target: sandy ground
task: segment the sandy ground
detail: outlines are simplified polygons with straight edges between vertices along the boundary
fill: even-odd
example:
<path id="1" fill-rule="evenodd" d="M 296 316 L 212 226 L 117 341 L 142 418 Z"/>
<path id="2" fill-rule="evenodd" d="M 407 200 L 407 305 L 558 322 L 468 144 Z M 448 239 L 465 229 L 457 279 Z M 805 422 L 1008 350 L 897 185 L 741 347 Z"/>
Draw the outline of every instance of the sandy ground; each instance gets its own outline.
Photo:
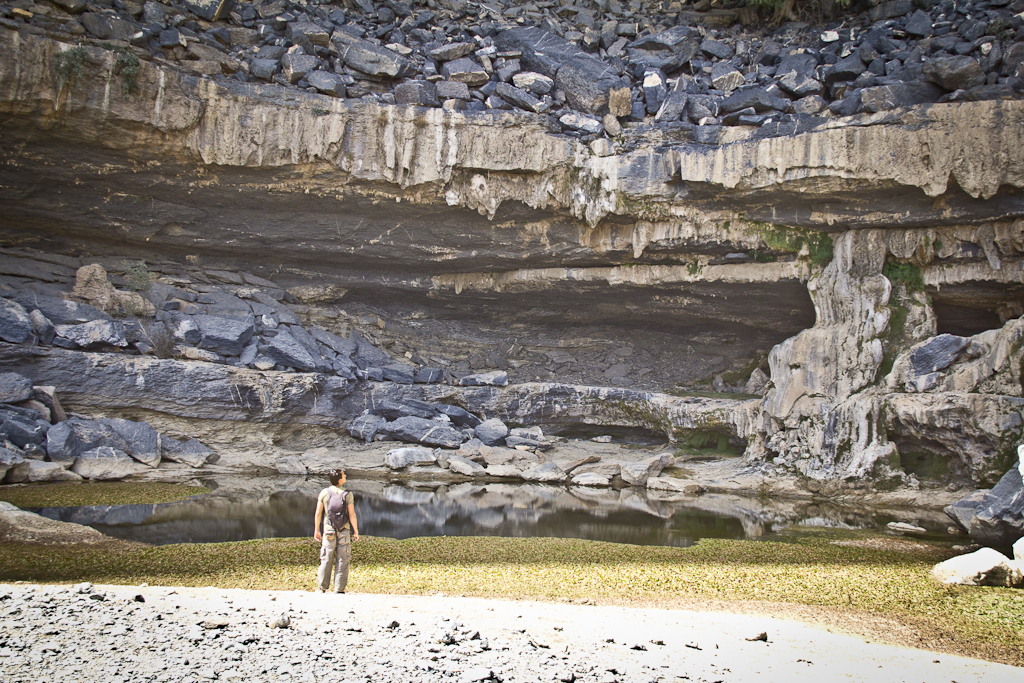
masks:
<path id="1" fill-rule="evenodd" d="M 422 596 L 235 590 L 208 588 L 96 586 L 127 599 L 142 593 L 148 606 L 195 612 L 197 621 L 207 617 L 232 617 L 225 605 L 244 605 L 248 611 L 270 616 L 289 612 L 294 629 L 310 628 L 328 616 L 359 624 L 368 639 L 385 624 L 396 621 L 401 629 L 435 623 L 439 618 L 455 618 L 492 640 L 529 640 L 555 657 L 581 654 L 619 670 L 618 680 L 628 680 L 628 670 L 645 666 L 664 672 L 664 680 L 749 682 L 766 681 L 828 681 L 996 683 L 1024 681 L 1024 669 L 944 654 L 867 642 L 862 638 L 831 631 L 796 621 L 752 614 L 478 599 L 442 595 Z M 768 640 L 755 640 L 763 632 Z"/>

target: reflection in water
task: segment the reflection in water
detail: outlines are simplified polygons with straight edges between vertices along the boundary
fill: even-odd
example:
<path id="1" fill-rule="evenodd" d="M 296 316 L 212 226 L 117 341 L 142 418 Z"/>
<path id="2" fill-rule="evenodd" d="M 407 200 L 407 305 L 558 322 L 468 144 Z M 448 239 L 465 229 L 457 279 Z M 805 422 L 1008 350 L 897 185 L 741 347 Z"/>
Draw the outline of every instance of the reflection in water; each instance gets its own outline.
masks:
<path id="1" fill-rule="evenodd" d="M 400 539 L 425 536 L 561 537 L 647 545 L 688 546 L 701 538 L 758 538 L 780 527 L 799 523 L 853 528 L 880 527 L 894 518 L 880 511 L 841 508 L 788 501 L 765 503 L 735 495 L 708 494 L 697 498 L 653 493 L 642 489 L 592 489 L 525 484 L 463 484 L 422 489 L 381 482 L 348 482 L 355 495 L 361 534 Z M 49 518 L 89 525 L 110 536 L 154 544 L 238 541 L 259 538 L 312 536 L 316 495 L 324 483 L 295 477 L 234 479 L 211 483 L 212 493 L 169 504 L 49 508 L 38 511 Z M 942 528 L 941 521 L 916 519 L 918 523 L 933 529 Z"/>

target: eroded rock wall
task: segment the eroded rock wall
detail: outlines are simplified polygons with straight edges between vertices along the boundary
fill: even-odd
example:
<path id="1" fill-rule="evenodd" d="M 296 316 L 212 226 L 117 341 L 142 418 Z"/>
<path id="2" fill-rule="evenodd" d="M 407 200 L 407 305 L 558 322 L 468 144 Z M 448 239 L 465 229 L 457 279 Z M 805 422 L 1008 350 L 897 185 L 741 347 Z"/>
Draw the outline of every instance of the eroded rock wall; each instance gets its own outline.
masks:
<path id="1" fill-rule="evenodd" d="M 4 285 L 14 291 L 30 277 L 13 258 L 37 249 L 73 257 L 96 253 L 270 277 L 295 298 L 304 316 L 344 335 L 341 319 L 374 329 L 381 347 L 420 366 L 436 361 L 457 373 L 506 365 L 514 385 L 491 396 L 471 392 L 459 398 L 483 413 L 555 425 L 640 427 L 675 438 L 705 428 L 747 445 L 748 461 L 789 468 L 814 478 L 872 478 L 904 483 L 912 474 L 947 481 L 990 482 L 1021 437 L 1020 345 L 1015 332 L 1023 311 L 1024 107 L 1018 100 L 939 104 L 852 118 L 828 118 L 805 132 L 763 140 L 756 129 L 739 127 L 715 147 L 623 131 L 623 153 L 599 156 L 577 140 L 551 132 L 545 117 L 515 112 L 468 113 L 340 99 L 252 84 L 217 82 L 142 63 L 138 91 L 126 100 L 118 94 L 111 52 L 89 47 L 86 73 L 72 85 L 60 83 L 50 65 L 65 46 L 45 38 L 0 29 L 0 111 L 6 117 L 0 152 Z M 156 373 L 144 390 L 127 380 L 124 391 L 83 391 L 81 404 L 114 410 L 145 401 L 163 388 L 148 409 L 185 419 L 231 419 L 337 429 L 376 388 L 352 388 L 343 381 L 179 361 L 120 358 L 74 362 L 85 382 Z M 968 340 L 947 366 L 925 372 L 910 360 L 942 332 Z M 208 372 L 212 415 L 192 416 L 172 376 Z M 685 392 L 716 389 L 717 397 L 689 404 Z M 8 360 L 40 369 L 46 354 Z M 756 373 L 771 374 L 763 399 Z"/>

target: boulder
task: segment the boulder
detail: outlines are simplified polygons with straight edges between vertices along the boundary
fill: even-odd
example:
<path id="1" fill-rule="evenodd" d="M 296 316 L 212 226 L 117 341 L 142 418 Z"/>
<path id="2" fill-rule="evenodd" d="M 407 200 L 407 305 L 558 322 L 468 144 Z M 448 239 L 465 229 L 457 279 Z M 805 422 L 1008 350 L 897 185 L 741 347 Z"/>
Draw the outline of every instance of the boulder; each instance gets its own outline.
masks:
<path id="1" fill-rule="evenodd" d="M 455 99 L 467 101 L 472 100 L 468 84 L 456 81 L 443 80 L 435 83 L 436 91 L 438 99 L 442 100 Z"/>
<path id="2" fill-rule="evenodd" d="M 402 384 L 414 384 L 415 368 L 407 364 L 391 362 L 381 368 L 383 379 Z"/>
<path id="3" fill-rule="evenodd" d="M 688 26 L 681 25 L 660 32 L 639 38 L 626 46 L 630 63 L 638 69 L 657 68 L 670 73 L 682 67 L 696 55 L 701 46 L 701 37 L 698 31 Z"/>
<path id="4" fill-rule="evenodd" d="M 789 101 L 777 94 L 778 88 L 774 92 L 766 87 L 758 86 L 738 90 L 721 102 L 720 107 L 721 111 L 727 113 L 737 112 L 744 109 L 751 108 L 758 112 L 771 110 L 784 111 L 789 107 Z"/>
<path id="5" fill-rule="evenodd" d="M 39 294 L 32 292 L 22 292 L 11 298 L 29 312 L 35 310 L 39 312 L 54 324 L 78 324 L 95 320 L 109 320 L 110 316 L 97 308 L 84 303 L 71 301 L 59 297 Z"/>
<path id="6" fill-rule="evenodd" d="M 522 478 L 522 470 L 512 465 L 504 464 L 502 465 L 488 465 L 485 469 L 485 475 L 490 476 L 504 478 L 512 478 L 517 479 Z"/>
<path id="7" fill-rule="evenodd" d="M 278 59 L 260 58 L 256 58 L 249 64 L 250 75 L 258 79 L 265 81 L 271 81 L 278 68 L 280 63 Z"/>
<path id="8" fill-rule="evenodd" d="M 123 451 L 108 447 L 99 447 L 81 453 L 76 459 L 71 468 L 73 472 L 86 479 L 97 480 L 113 480 L 122 479 L 138 472 L 142 466 Z"/>
<path id="9" fill-rule="evenodd" d="M 218 457 L 213 451 L 196 439 L 190 439 L 185 442 L 163 436 L 161 441 L 163 457 L 168 460 L 188 465 L 194 468 L 201 468 L 204 464 L 215 462 Z"/>
<path id="10" fill-rule="evenodd" d="M 33 398 L 33 392 L 32 381 L 27 377 L 18 373 L 10 372 L 4 372 L 0 374 L 0 403 L 15 403 Z"/>
<path id="11" fill-rule="evenodd" d="M 235 318 L 207 315 L 195 315 L 194 320 L 203 336 L 198 345 L 201 349 L 208 350 L 226 356 L 239 356 L 255 332 L 254 322 L 252 318 Z"/>
<path id="12" fill-rule="evenodd" d="M 455 425 L 459 427 L 467 427 L 474 428 L 483 422 L 477 416 L 458 406 L 440 403 L 436 403 L 431 406 L 438 413 L 446 415 L 451 421 Z"/>
<path id="13" fill-rule="evenodd" d="M 5 479 L 6 483 L 54 482 L 67 481 L 81 481 L 82 477 L 76 473 L 65 469 L 63 464 L 56 462 L 47 462 L 35 460 L 24 460 L 23 462 L 16 464 L 9 469 Z"/>
<path id="14" fill-rule="evenodd" d="M 621 79 L 615 68 L 577 46 L 553 34 L 536 27 L 521 27 L 503 31 L 494 39 L 498 50 L 519 50 L 522 54 L 522 61 L 528 69 L 553 79 L 555 86 L 563 91 L 569 104 L 575 109 L 597 115 L 608 113 L 609 94 L 612 89 L 628 87 L 628 83 Z"/>
<path id="15" fill-rule="evenodd" d="M 620 474 L 622 478 L 627 484 L 637 486 L 645 486 L 649 478 L 658 476 L 663 469 L 675 463 L 675 457 L 669 453 L 662 453 L 637 462 L 622 464 Z"/>
<path id="16" fill-rule="evenodd" d="M 507 102 L 517 107 L 531 112 L 540 113 L 548 109 L 548 105 L 525 90 L 506 83 L 498 83 L 495 89 L 496 94 Z"/>
<path id="17" fill-rule="evenodd" d="M 414 383 L 421 384 L 434 384 L 442 382 L 444 379 L 444 375 L 442 370 L 438 368 L 426 367 L 418 368 L 414 375 Z"/>
<path id="18" fill-rule="evenodd" d="M 378 415 L 369 414 L 365 414 L 356 418 L 350 425 L 348 429 L 350 435 L 354 438 L 360 439 L 367 443 L 372 442 L 382 424 L 386 422 L 385 418 Z"/>
<path id="19" fill-rule="evenodd" d="M 536 72 L 530 71 L 524 71 L 515 74 L 512 78 L 512 82 L 515 87 L 525 90 L 535 95 L 542 95 L 550 93 L 554 86 L 554 82 L 552 78 Z"/>
<path id="20" fill-rule="evenodd" d="M 593 472 L 584 472 L 574 475 L 571 480 L 571 483 L 579 486 L 600 487 L 606 487 L 610 485 L 610 477 Z"/>
<path id="21" fill-rule="evenodd" d="M 328 347 L 342 357 L 349 358 L 356 352 L 357 348 L 356 344 L 352 341 L 341 337 L 317 327 L 310 327 L 309 332 L 316 341 Z"/>
<path id="22" fill-rule="evenodd" d="M 980 64 L 974 59 L 968 55 L 950 56 L 943 55 L 932 58 L 923 65 L 922 75 L 925 79 L 949 91 L 967 89 L 984 84 L 985 80 L 985 74 Z"/>
<path id="23" fill-rule="evenodd" d="M 192 316 L 172 311 L 167 314 L 166 317 L 161 316 L 164 324 L 174 340 L 188 344 L 198 344 L 202 339 L 202 334 L 197 323 Z"/>
<path id="24" fill-rule="evenodd" d="M 6 439 L 19 448 L 24 449 L 30 445 L 39 446 L 45 442 L 47 432 L 50 427 L 49 423 L 43 420 L 17 415 L 7 415 L 0 424 L 0 439 Z"/>
<path id="25" fill-rule="evenodd" d="M 386 399 L 373 408 L 373 413 L 382 416 L 388 420 L 395 420 L 401 417 L 410 416 L 431 420 L 439 414 L 433 404 L 413 399 L 408 399 L 404 401 L 398 401 L 390 399 Z"/>
<path id="26" fill-rule="evenodd" d="M 407 448 L 399 448 L 388 451 L 384 458 L 385 465 L 391 469 L 395 470 L 404 468 L 415 465 L 435 463 L 437 459 L 433 451 L 429 449 L 419 448 Z"/>
<path id="27" fill-rule="evenodd" d="M 431 58 L 439 61 L 449 61 L 468 56 L 477 49 L 476 43 L 468 42 L 454 42 L 430 50 L 429 54 Z"/>
<path id="28" fill-rule="evenodd" d="M 27 311 L 19 304 L 10 300 L 0 298 L 0 339 L 12 343 L 20 344 L 26 340 L 33 331 L 32 321 Z"/>
<path id="29" fill-rule="evenodd" d="M 185 0 L 184 5 L 194 14 L 207 21 L 215 21 L 226 18 L 235 4 L 235 0 Z"/>
<path id="30" fill-rule="evenodd" d="M 465 376 L 460 379 L 460 386 L 508 386 L 508 376 L 506 372 L 501 370 Z"/>
<path id="31" fill-rule="evenodd" d="M 150 467 L 154 468 L 159 465 L 161 458 L 161 438 L 158 432 L 146 422 L 137 422 L 119 418 L 101 418 L 98 422 L 108 426 L 116 432 L 127 444 L 125 451 L 129 456 Z"/>
<path id="32" fill-rule="evenodd" d="M 496 418 L 491 418 L 480 423 L 474 429 L 474 435 L 484 444 L 488 446 L 495 446 L 503 444 L 509 432 L 508 427 L 500 420 Z"/>
<path id="33" fill-rule="evenodd" d="M 130 447 L 127 441 L 112 427 L 99 421 L 72 419 L 51 426 L 47 433 L 47 452 L 51 460 L 66 463 L 73 462 L 82 452 L 101 447 L 107 447 L 126 452 Z"/>
<path id="34" fill-rule="evenodd" d="M 48 319 L 39 310 L 34 310 L 29 313 L 33 329 L 41 344 L 46 345 L 52 344 L 56 334 L 56 330 L 52 322 Z"/>
<path id="35" fill-rule="evenodd" d="M 443 423 L 411 416 L 407 416 L 381 425 L 379 430 L 399 440 L 449 448 L 458 448 L 466 438 L 464 434 Z"/>
<path id="36" fill-rule="evenodd" d="M 861 101 L 865 110 L 872 113 L 910 106 L 915 103 L 914 95 L 909 85 L 902 83 L 869 87 L 861 89 Z"/>
<path id="37" fill-rule="evenodd" d="M 612 89 L 628 88 L 628 82 L 621 78 L 614 67 L 590 55 L 584 53 L 560 68 L 555 77 L 555 85 L 563 91 L 569 104 L 575 109 L 599 116 L 609 112 L 609 96 Z"/>
<path id="38" fill-rule="evenodd" d="M 1018 539 L 1024 536 L 1024 492 L 1020 469 L 1013 466 L 984 497 L 978 506 L 967 530 L 974 541 L 986 545 L 1005 547 L 1009 546 Z"/>
<path id="39" fill-rule="evenodd" d="M 260 352 L 271 359 L 277 364 L 305 372 L 312 372 L 316 370 L 318 363 L 305 347 L 294 338 L 291 333 L 284 329 L 280 329 L 275 336 L 265 342 L 260 348 Z"/>
<path id="40" fill-rule="evenodd" d="M 915 375 L 924 375 L 945 369 L 957 359 L 961 353 L 971 342 L 970 338 L 962 337 L 949 334 L 941 334 L 913 348 L 910 355 L 910 363 Z"/>
<path id="41" fill-rule="evenodd" d="M 982 548 L 976 552 L 952 558 L 936 565 L 931 573 L 934 578 L 945 585 L 961 585 L 984 586 L 1017 587 L 1024 586 L 1024 574 L 1017 562 L 1013 562 L 1001 553 L 991 548 Z"/>
<path id="42" fill-rule="evenodd" d="M 340 75 L 321 70 L 316 70 L 307 74 L 306 78 L 309 85 L 318 91 L 327 95 L 342 98 L 346 97 L 346 86 Z"/>
<path id="43" fill-rule="evenodd" d="M 467 476 L 480 476 L 487 473 L 484 467 L 470 460 L 454 455 L 448 457 L 448 469 L 453 472 Z"/>
<path id="44" fill-rule="evenodd" d="M 27 461 L 21 454 L 3 446 L 0 446 L 0 482 L 2 482 L 6 476 L 8 471 L 17 465 Z"/>
<path id="45" fill-rule="evenodd" d="M 331 38 L 345 64 L 355 70 L 371 76 L 390 78 L 395 78 L 403 75 L 411 68 L 408 60 L 397 53 L 385 47 L 364 40 L 354 39 L 348 34 L 342 31 L 336 31 Z"/>
<path id="46" fill-rule="evenodd" d="M 592 134 L 599 134 L 603 129 L 603 124 L 595 118 L 574 112 L 570 112 L 561 116 L 558 122 L 563 126 L 570 129 Z"/>
<path id="47" fill-rule="evenodd" d="M 440 107 L 440 102 L 438 96 L 437 89 L 434 84 L 428 81 L 418 80 L 420 81 L 411 81 L 400 84 L 394 89 L 394 95 L 396 104 L 434 107 Z"/>
<path id="48" fill-rule="evenodd" d="M 490 77 L 486 70 L 478 63 L 471 58 L 465 57 L 445 63 L 442 68 L 442 73 L 446 80 L 463 83 L 470 87 L 476 87 L 488 82 Z"/>
<path id="49" fill-rule="evenodd" d="M 522 473 L 522 478 L 527 481 L 548 482 L 562 482 L 566 480 L 567 474 L 556 464 L 552 462 L 548 462 L 533 466 Z"/>
<path id="50" fill-rule="evenodd" d="M 128 343 L 125 337 L 124 325 L 120 321 L 104 320 L 96 320 L 74 325 L 55 325 L 57 338 L 65 340 L 74 346 L 86 348 L 98 345 L 107 345 L 121 347 L 127 347 Z"/>

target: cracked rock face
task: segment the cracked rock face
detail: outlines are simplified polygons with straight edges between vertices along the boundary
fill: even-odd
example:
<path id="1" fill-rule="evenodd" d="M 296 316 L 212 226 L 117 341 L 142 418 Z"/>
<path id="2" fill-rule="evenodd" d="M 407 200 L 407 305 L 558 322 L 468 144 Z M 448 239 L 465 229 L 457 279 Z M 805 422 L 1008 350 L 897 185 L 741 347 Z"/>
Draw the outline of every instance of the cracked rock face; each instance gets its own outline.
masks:
<path id="1" fill-rule="evenodd" d="M 796 470 L 810 477 L 990 484 L 1009 466 L 1008 454 L 1021 440 L 1020 322 L 1024 293 L 1024 105 L 1016 100 L 938 103 L 842 118 L 827 117 L 769 136 L 750 126 L 735 126 L 712 147 L 674 129 L 624 128 L 620 141 L 601 152 L 538 115 L 498 108 L 485 112 L 397 105 L 380 98 L 334 98 L 307 91 L 186 75 L 158 62 L 143 62 L 129 98 L 118 97 L 114 52 L 86 47 L 83 74 L 68 88 L 51 68 L 64 46 L 39 33 L 0 28 L 0 198 L 3 364 L 49 384 L 59 375 L 76 403 L 99 409 L 153 411 L 154 427 L 164 420 L 257 421 L 266 444 L 301 443 L 293 426 L 310 429 L 304 448 L 343 431 L 373 401 L 406 397 L 460 404 L 478 416 L 573 431 L 638 428 L 676 440 L 710 431 L 743 448 L 750 462 Z M 108 321 L 124 354 L 26 350 L 46 333 L 29 312 L 63 311 L 53 345 L 73 318 L 70 307 L 28 302 L 27 293 L 61 300 L 92 253 L 105 255 L 108 268 L 128 258 L 152 263 L 154 318 L 170 330 L 185 361 L 151 358 L 132 326 Z M 551 73 L 527 64 L 554 85 L 585 72 L 576 55 Z M 766 107 L 778 95 L 736 91 L 734 113 Z M 505 372 L 509 386 L 457 386 L 465 376 Z"/>

